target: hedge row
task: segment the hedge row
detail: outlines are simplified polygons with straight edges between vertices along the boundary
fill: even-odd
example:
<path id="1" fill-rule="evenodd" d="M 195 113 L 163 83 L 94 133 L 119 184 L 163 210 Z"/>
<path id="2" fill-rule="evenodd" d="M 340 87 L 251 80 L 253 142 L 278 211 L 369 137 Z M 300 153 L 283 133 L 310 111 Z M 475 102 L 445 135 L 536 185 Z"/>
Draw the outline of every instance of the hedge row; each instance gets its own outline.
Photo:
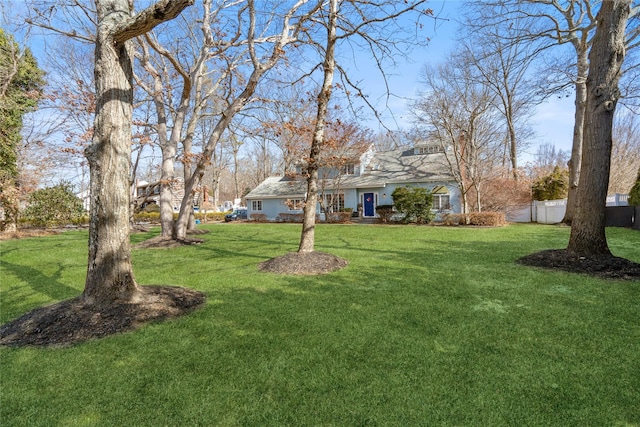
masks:
<path id="1" fill-rule="evenodd" d="M 506 218 L 504 213 L 500 212 L 473 212 L 475 213 L 463 214 L 447 214 L 443 216 L 443 223 L 446 225 L 460 225 L 489 226 L 502 226 L 506 224 Z M 465 215 L 468 219 L 468 225 L 465 220 Z"/>

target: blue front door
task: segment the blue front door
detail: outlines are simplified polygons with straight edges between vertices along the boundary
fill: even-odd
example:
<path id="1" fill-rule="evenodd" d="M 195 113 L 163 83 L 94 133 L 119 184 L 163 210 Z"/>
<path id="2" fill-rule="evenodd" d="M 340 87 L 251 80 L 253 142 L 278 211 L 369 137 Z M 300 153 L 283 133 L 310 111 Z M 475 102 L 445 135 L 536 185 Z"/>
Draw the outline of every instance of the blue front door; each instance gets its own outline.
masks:
<path id="1" fill-rule="evenodd" d="M 364 216 L 367 217 L 371 217 L 375 215 L 374 200 L 374 193 L 364 193 L 363 196 L 364 201 L 363 205 L 364 211 Z"/>

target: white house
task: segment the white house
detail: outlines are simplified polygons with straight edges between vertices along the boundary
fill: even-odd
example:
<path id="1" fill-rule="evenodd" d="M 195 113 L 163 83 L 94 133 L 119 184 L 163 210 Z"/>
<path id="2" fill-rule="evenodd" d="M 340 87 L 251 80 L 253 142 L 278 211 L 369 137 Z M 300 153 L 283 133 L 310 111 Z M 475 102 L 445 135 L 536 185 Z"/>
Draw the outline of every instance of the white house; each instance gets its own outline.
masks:
<path id="1" fill-rule="evenodd" d="M 376 218 L 376 206 L 381 205 L 391 205 L 393 201 L 391 195 L 396 188 L 406 186 L 427 188 L 433 195 L 433 210 L 442 213 L 461 213 L 460 191 L 448 167 L 445 155 L 439 145 L 421 144 L 409 149 L 401 149 L 379 152 L 372 145 L 344 158 L 339 167 L 321 168 L 319 172 L 319 199 L 323 198 L 324 206 L 335 211 L 351 208 L 366 218 Z M 249 218 L 254 214 L 262 214 L 269 220 L 274 220 L 282 213 L 302 213 L 303 205 L 306 196 L 307 182 L 302 176 L 298 175 L 294 177 L 281 176 L 268 178 L 245 196 Z M 321 212 L 320 203 L 317 212 Z"/>

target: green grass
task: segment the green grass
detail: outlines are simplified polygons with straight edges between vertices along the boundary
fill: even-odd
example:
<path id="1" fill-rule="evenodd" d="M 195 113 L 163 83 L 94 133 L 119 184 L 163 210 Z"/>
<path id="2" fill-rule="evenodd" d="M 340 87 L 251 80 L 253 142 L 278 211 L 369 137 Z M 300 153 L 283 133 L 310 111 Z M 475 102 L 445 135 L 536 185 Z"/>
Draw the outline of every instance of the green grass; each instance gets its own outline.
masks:
<path id="1" fill-rule="evenodd" d="M 206 307 L 178 320 L 148 325 L 138 331 L 85 343 L 68 349 L 0 348 L 1 424 L 5 426 L 479 426 L 640 426 L 640 282 L 603 281 L 580 275 L 529 268 L 515 264 L 517 257 L 540 250 L 567 247 L 568 227 L 525 225 L 483 229 L 400 226 L 317 226 L 317 249 L 344 257 L 351 263 L 344 269 L 325 276 L 309 277 L 281 276 L 257 272 L 257 263 L 297 248 L 300 229 L 296 224 L 221 224 L 202 227 L 212 230 L 202 245 L 169 250 L 133 250 L 136 277 L 139 283 L 178 285 L 203 290 L 208 297 Z M 86 232 L 69 232 L 58 236 L 1 242 L 1 322 L 5 322 L 33 308 L 76 296 L 82 291 L 86 269 Z M 607 229 L 612 253 L 640 263 L 640 235 L 635 230 Z M 156 232 L 131 236 L 134 243 L 153 236 Z"/>

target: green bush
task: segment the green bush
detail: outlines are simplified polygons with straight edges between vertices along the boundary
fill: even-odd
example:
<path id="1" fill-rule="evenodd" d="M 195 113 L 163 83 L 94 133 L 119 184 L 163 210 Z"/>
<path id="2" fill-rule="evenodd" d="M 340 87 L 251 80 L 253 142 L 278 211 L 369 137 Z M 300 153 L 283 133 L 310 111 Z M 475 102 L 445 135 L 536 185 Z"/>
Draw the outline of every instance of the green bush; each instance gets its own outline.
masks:
<path id="1" fill-rule="evenodd" d="M 74 194 L 71 184 L 67 183 L 61 183 L 55 186 L 37 190 L 30 194 L 28 201 L 28 206 L 25 210 L 23 216 L 26 221 L 35 226 L 61 226 L 73 224 L 82 223 L 85 212 L 83 205 L 83 201 Z"/>
<path id="2" fill-rule="evenodd" d="M 633 186 L 629 193 L 628 203 L 632 206 L 640 206 L 640 169 L 639 169 L 635 184 Z"/>
<path id="3" fill-rule="evenodd" d="M 387 223 L 385 222 L 390 222 L 393 215 L 394 214 L 393 205 L 378 205 L 376 208 L 376 213 L 380 222 Z"/>
<path id="4" fill-rule="evenodd" d="M 398 187 L 393 191 L 392 196 L 394 204 L 396 210 L 404 215 L 403 222 L 427 223 L 433 221 L 434 215 L 431 211 L 432 201 L 432 195 L 430 191 L 421 187 L 412 188 L 408 187 Z"/>
<path id="5" fill-rule="evenodd" d="M 568 170 L 564 170 L 556 166 L 551 174 L 542 177 L 533 183 L 532 190 L 533 199 L 541 201 L 546 200 L 554 200 L 566 198 L 567 196 L 569 185 L 569 177 Z"/>

